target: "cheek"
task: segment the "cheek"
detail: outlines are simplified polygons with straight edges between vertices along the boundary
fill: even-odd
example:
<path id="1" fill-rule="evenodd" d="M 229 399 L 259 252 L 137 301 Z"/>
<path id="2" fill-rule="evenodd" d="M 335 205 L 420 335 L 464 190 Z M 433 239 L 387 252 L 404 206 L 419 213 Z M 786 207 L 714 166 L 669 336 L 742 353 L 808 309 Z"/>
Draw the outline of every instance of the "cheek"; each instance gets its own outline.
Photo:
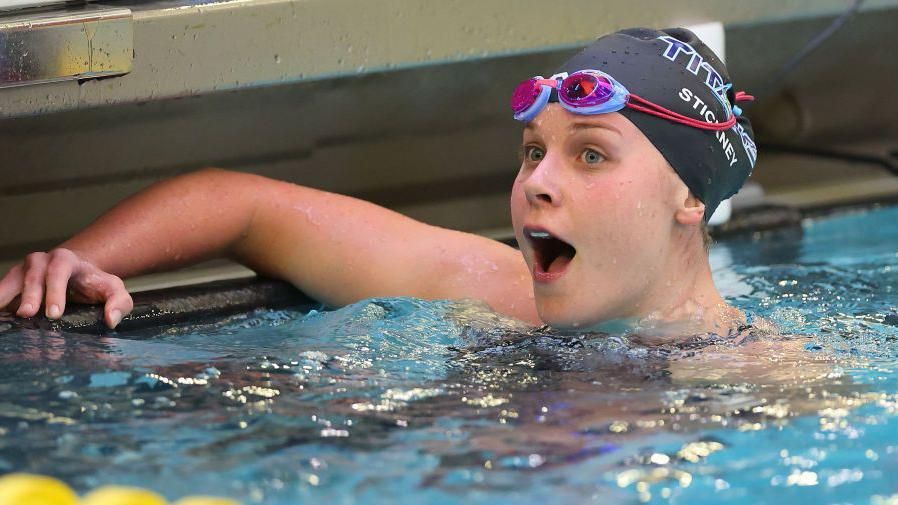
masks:
<path id="1" fill-rule="evenodd" d="M 639 232 L 639 222 L 648 225 L 649 222 L 659 218 L 663 219 L 670 209 L 669 196 L 662 179 L 642 165 L 638 165 L 635 169 L 620 172 L 611 177 L 597 178 L 584 184 L 584 201 L 590 202 L 595 209 L 591 214 L 591 219 L 599 221 L 612 221 L 616 228 L 627 228 L 628 223 L 634 225 L 638 229 L 629 229 L 627 234 Z"/>
<path id="2" fill-rule="evenodd" d="M 527 205 L 526 201 L 526 197 L 523 190 L 523 185 L 516 179 L 513 185 L 510 198 L 510 203 L 513 225 L 517 224 L 521 213 L 525 210 Z"/>
<path id="3" fill-rule="evenodd" d="M 617 271 L 638 272 L 650 268 L 658 253 L 658 248 L 668 236 L 671 217 L 667 202 L 657 177 L 645 177 L 640 174 L 621 174 L 621 176 L 604 178 L 584 185 L 580 198 L 581 204 L 579 228 L 590 231 L 587 241 L 595 253 L 589 256 L 595 267 Z"/>
<path id="4" fill-rule="evenodd" d="M 595 228 L 601 228 L 603 233 L 612 233 L 616 231 L 631 219 L 638 203 L 644 196 L 640 194 L 639 186 L 640 182 L 629 176 L 617 176 L 613 177 L 595 177 L 581 184 L 577 202 L 580 209 L 579 215 L 583 221 L 581 225 L 592 224 L 586 229 Z"/>

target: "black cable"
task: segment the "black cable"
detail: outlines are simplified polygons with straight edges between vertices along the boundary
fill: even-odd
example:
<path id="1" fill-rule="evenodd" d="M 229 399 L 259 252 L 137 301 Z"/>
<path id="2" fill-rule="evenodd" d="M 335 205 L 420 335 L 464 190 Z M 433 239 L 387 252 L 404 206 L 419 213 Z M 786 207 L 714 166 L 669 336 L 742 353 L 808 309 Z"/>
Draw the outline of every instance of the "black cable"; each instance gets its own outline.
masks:
<path id="1" fill-rule="evenodd" d="M 804 47 L 782 66 L 780 70 L 770 79 L 762 89 L 762 93 L 756 95 L 758 99 L 768 96 L 770 92 L 780 85 L 790 73 L 792 73 L 803 60 L 822 45 L 828 39 L 838 31 L 846 24 L 848 20 L 856 14 L 865 0 L 854 0 L 852 4 L 837 18 L 826 28 L 809 41 Z"/>
<path id="2" fill-rule="evenodd" d="M 885 156 L 857 153 L 827 149 L 780 144 L 765 144 L 765 150 L 775 152 L 861 163 L 877 166 L 898 177 L 898 154 L 894 151 Z M 838 17 L 826 28 L 808 42 L 803 49 L 794 55 L 767 84 L 761 94 L 767 96 L 769 92 L 779 86 L 792 71 L 810 54 L 817 49 L 828 39 L 846 24 L 848 20 L 858 12 L 864 0 L 854 0 L 851 6 Z"/>

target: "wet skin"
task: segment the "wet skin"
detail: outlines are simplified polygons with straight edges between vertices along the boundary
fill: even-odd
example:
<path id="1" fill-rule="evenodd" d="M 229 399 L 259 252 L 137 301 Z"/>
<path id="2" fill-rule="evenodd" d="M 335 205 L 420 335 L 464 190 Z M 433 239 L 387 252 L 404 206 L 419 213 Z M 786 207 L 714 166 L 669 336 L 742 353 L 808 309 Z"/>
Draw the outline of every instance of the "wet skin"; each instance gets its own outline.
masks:
<path id="1" fill-rule="evenodd" d="M 541 318 L 554 326 L 589 328 L 603 322 L 618 320 L 637 321 L 648 316 L 671 323 L 692 319 L 679 331 L 700 331 L 741 318 L 727 309 L 712 282 L 701 238 L 701 221 L 705 206 L 694 198 L 661 154 L 630 121 L 618 114 L 578 116 L 552 104 L 523 129 L 522 165 L 512 190 L 511 205 L 514 228 L 521 250 L 534 278 L 534 297 Z M 577 252 L 563 269 L 554 265 L 546 276 L 539 251 L 542 240 L 533 238 L 533 230 L 553 235 L 574 247 Z"/>
<path id="2" fill-rule="evenodd" d="M 223 255 L 268 276 L 283 279 L 330 306 L 340 306 L 375 296 L 409 296 L 430 299 L 475 299 L 485 301 L 496 311 L 536 325 L 545 323 L 562 328 L 591 328 L 611 322 L 667 335 L 730 330 L 743 316 L 725 304 L 714 286 L 700 231 L 705 206 L 692 196 L 660 154 L 633 124 L 618 114 L 579 116 L 552 105 L 545 108 L 523 132 L 522 152 L 525 157 L 510 196 L 513 222 L 521 251 L 480 236 L 431 226 L 365 201 L 248 174 L 207 169 L 159 183 L 119 204 L 55 250 L 31 254 L 0 281 L 0 302 L 21 317 L 32 317 L 42 310 L 49 318 L 59 318 L 68 298 L 105 304 L 106 322 L 113 328 L 133 305 L 121 278 L 153 271 L 167 270 Z M 569 263 L 547 275 L 535 267 L 540 246 L 532 238 L 533 230 L 559 238 L 575 250 Z"/>

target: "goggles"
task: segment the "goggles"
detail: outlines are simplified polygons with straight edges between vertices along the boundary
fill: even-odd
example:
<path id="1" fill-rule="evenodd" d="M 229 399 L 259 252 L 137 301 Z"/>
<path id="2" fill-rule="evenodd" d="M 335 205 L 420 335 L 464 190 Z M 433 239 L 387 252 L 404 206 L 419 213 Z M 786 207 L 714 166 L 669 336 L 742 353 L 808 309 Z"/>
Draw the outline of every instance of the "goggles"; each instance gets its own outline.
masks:
<path id="1" fill-rule="evenodd" d="M 731 109 L 726 105 L 728 119 L 722 122 L 715 122 L 699 120 L 674 112 L 662 106 L 631 93 L 620 83 L 606 73 L 596 70 L 580 70 L 569 75 L 562 73 L 548 79 L 538 76 L 524 81 L 518 85 L 512 96 L 511 104 L 516 120 L 528 122 L 534 119 L 549 103 L 553 90 L 557 90 L 557 98 L 560 106 L 573 113 L 587 115 L 601 114 L 619 111 L 625 107 L 695 128 L 716 131 L 726 130 L 734 126 L 741 111 L 736 105 Z M 740 92 L 736 93 L 735 100 L 738 102 L 754 100 L 753 96 Z"/>

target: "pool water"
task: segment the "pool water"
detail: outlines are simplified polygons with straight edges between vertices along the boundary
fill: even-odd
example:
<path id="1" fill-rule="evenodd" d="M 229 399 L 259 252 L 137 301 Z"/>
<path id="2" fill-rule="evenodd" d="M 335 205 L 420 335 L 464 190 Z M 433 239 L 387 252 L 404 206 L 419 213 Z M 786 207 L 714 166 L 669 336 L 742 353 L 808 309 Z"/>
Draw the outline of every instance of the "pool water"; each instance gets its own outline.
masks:
<path id="1" fill-rule="evenodd" d="M 106 484 L 127 484 L 150 488 L 172 499 L 189 494 L 226 495 L 248 503 L 282 504 L 615 503 L 661 502 L 684 503 L 898 503 L 898 403 L 898 296 L 898 208 L 890 207 L 805 221 L 802 228 L 725 241 L 712 248 L 712 261 L 721 292 L 756 321 L 772 320 L 788 338 L 678 352 L 651 349 L 619 336 L 538 331 L 494 314 L 478 303 L 377 298 L 332 311 L 258 311 L 207 324 L 99 336 L 13 329 L 0 333 L 0 472 L 25 471 L 57 476 L 81 492 Z"/>

